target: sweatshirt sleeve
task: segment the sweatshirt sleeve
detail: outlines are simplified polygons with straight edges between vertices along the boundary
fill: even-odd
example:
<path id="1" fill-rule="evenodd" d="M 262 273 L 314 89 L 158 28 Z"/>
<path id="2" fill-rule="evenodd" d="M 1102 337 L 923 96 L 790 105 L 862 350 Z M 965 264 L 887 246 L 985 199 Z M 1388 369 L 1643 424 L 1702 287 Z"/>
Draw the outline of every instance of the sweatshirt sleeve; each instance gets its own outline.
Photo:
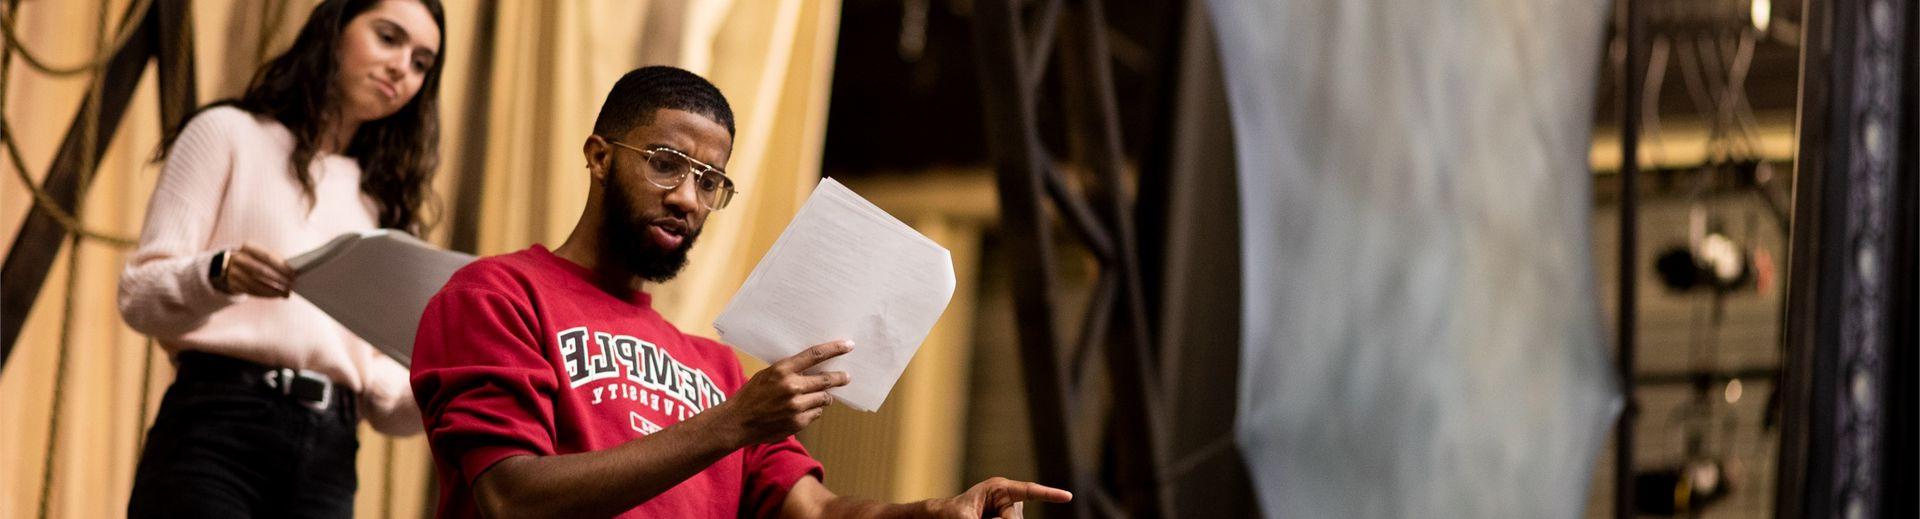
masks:
<path id="1" fill-rule="evenodd" d="M 792 435 L 780 441 L 751 446 L 743 449 L 746 477 L 741 498 L 742 517 L 772 518 L 777 517 L 791 488 L 802 478 L 810 475 L 824 482 L 823 468 Z"/>
<path id="2" fill-rule="evenodd" d="M 412 374 L 412 385 L 432 451 L 442 466 L 451 468 L 468 484 L 498 461 L 517 455 L 551 455 L 555 453 L 553 399 L 560 386 L 541 350 L 528 306 L 490 288 L 450 285 L 429 302 L 416 337 Z"/>
<path id="3" fill-rule="evenodd" d="M 247 114 L 235 110 L 213 109 L 203 113 L 188 124 L 171 147 L 148 207 L 138 248 L 128 258 L 118 285 L 118 306 L 123 319 L 136 331 L 160 338 L 176 337 L 200 327 L 211 313 L 240 300 L 215 289 L 206 275 L 214 254 L 209 242 L 233 168 L 234 129 Z"/>
<path id="4" fill-rule="evenodd" d="M 745 479 L 740 498 L 739 508 L 741 517 L 772 518 L 777 517 L 792 487 L 802 478 L 810 475 L 824 482 L 824 468 L 793 435 L 782 440 L 749 446 L 742 449 Z M 725 364 L 736 377 L 728 382 L 730 393 L 737 391 L 745 376 L 732 349 L 721 343 L 700 339 L 714 346 L 708 351 L 718 351 L 718 362 Z"/>

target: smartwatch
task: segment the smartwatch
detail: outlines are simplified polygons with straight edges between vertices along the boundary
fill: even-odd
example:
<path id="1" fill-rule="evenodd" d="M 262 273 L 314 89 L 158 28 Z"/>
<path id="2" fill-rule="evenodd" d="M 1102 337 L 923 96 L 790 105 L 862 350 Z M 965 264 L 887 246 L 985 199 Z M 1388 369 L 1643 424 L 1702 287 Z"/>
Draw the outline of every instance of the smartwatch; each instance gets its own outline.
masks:
<path id="1" fill-rule="evenodd" d="M 230 257 L 231 251 L 227 249 L 223 249 L 218 252 L 212 257 L 208 270 L 208 278 L 211 284 L 217 289 L 223 292 L 227 292 L 226 279 L 227 271 L 230 265 Z"/>

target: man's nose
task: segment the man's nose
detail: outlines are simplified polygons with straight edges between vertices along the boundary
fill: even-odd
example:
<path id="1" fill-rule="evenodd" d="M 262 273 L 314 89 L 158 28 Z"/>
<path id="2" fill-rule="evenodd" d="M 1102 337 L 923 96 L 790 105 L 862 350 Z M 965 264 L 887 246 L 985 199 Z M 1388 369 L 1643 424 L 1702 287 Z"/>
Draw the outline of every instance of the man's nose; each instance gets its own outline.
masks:
<path id="1" fill-rule="evenodd" d="M 668 191 L 665 201 L 669 206 L 683 213 L 691 214 L 703 208 L 695 179 L 685 178 L 680 184 Z"/>

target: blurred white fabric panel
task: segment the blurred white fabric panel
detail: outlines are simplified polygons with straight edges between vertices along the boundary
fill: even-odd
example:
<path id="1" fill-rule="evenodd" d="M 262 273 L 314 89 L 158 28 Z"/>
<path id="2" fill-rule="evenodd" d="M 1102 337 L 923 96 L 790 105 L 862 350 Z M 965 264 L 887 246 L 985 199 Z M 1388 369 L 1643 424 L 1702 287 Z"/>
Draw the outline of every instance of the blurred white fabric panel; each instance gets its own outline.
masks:
<path id="1" fill-rule="evenodd" d="M 1590 179 L 1586 157 L 1607 3 L 1588 0 L 1213 0 L 1210 5 L 1229 95 L 1241 184 L 1244 280 L 1243 352 L 1237 435 L 1265 513 L 1273 517 L 1398 517 L 1519 518 L 1574 517 L 1582 512 L 1592 468 L 1620 402 L 1602 329 L 1589 250 Z"/>

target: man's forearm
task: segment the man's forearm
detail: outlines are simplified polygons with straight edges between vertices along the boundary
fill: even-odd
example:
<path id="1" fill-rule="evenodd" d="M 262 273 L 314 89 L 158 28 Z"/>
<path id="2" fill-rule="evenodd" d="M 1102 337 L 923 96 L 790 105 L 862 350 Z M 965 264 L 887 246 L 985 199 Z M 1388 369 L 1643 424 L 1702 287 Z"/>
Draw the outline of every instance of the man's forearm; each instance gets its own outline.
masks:
<path id="1" fill-rule="evenodd" d="M 1021 517 L 1025 501 L 1034 500 L 1057 503 L 1069 502 L 1073 497 L 1069 492 L 1036 484 L 995 477 L 977 484 L 959 496 L 899 504 L 868 501 L 836 495 L 810 475 L 797 481 L 790 490 L 783 504 L 780 516 L 786 519 L 851 518 L 875 519 L 882 518 L 946 517 Z"/>
<path id="2" fill-rule="evenodd" d="M 482 474 L 475 482 L 475 497 L 479 508 L 490 517 L 605 517 L 620 514 L 674 487 L 740 448 L 725 430 L 716 426 L 710 412 L 607 450 L 552 456 L 521 456 L 503 460 Z"/>
<path id="3" fill-rule="evenodd" d="M 810 474 L 795 482 L 784 501 L 780 515 L 784 519 L 874 519 L 936 517 L 929 501 L 896 504 L 836 495 Z"/>
<path id="4" fill-rule="evenodd" d="M 924 501 L 905 503 L 889 503 L 862 499 L 845 496 L 838 496 L 824 506 L 820 518 L 896 519 L 932 517 L 931 511 Z"/>

